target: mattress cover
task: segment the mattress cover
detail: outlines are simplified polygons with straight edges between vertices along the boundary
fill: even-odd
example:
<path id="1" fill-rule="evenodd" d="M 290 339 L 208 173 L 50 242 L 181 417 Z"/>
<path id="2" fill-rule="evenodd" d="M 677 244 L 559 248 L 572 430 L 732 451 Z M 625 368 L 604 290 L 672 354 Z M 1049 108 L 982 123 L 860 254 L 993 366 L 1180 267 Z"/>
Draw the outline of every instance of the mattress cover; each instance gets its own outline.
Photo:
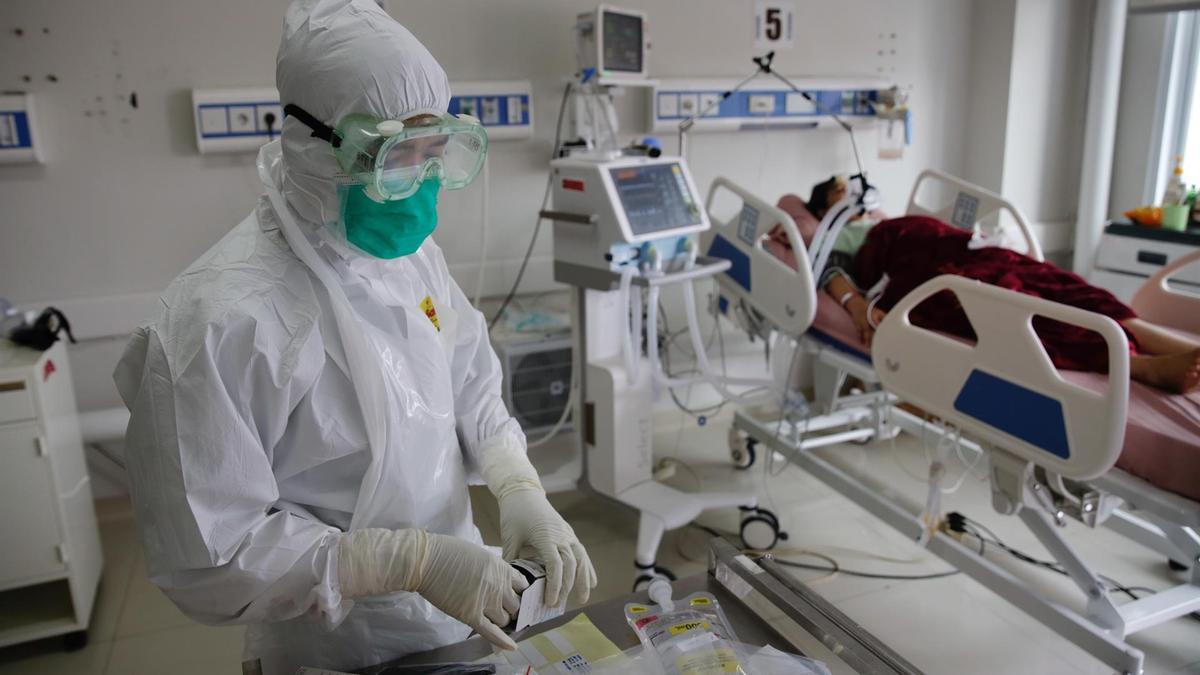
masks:
<path id="1" fill-rule="evenodd" d="M 1169 394 L 1137 382 L 1131 382 L 1124 444 L 1116 466 L 1163 489 L 1200 501 L 1200 389 L 1184 395 Z M 870 348 L 860 340 L 852 319 L 827 293 L 820 293 L 816 317 L 808 335 L 828 346 L 869 361 Z M 1103 391 L 1107 385 L 1107 375 L 1077 371 L 1060 371 L 1065 380 L 1095 391 Z"/>

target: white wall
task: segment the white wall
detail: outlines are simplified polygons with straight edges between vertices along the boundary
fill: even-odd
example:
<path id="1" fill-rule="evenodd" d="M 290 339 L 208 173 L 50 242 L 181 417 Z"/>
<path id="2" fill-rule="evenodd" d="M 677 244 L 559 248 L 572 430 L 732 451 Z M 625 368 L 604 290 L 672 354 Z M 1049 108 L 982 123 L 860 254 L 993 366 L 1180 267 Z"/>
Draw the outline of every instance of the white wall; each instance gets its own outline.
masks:
<path id="1" fill-rule="evenodd" d="M 1004 156 L 1004 195 L 1018 204 L 1035 222 L 1053 224 L 1074 223 L 1078 197 L 1088 65 L 1088 55 L 1092 0 L 1020 0 L 1017 6 L 1013 44 L 1007 126 L 1008 149 Z"/>
<path id="2" fill-rule="evenodd" d="M 1016 0 L 992 0 L 976 2 L 971 24 L 972 46 L 969 55 L 970 96 L 967 105 L 968 116 L 966 141 L 964 145 L 963 176 L 966 180 L 996 192 L 1002 192 L 1003 186 L 1005 147 L 1009 99 Z"/>
<path id="3" fill-rule="evenodd" d="M 966 179 L 1005 195 L 1026 214 L 1051 259 L 1066 260 L 1071 244 L 1075 209 L 1077 205 L 1082 144 L 1082 122 L 1085 111 L 1091 0 L 995 0 L 976 4 L 970 66 L 971 96 L 964 167 Z"/>

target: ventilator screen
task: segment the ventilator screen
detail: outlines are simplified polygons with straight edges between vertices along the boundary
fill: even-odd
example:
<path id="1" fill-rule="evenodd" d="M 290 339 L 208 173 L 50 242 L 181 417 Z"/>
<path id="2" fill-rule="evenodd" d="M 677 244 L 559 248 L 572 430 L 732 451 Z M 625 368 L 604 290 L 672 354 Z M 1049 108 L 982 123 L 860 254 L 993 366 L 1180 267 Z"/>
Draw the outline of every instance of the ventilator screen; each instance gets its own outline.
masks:
<path id="1" fill-rule="evenodd" d="M 698 224 L 702 222 L 699 210 L 679 165 L 673 163 L 646 166 L 611 169 L 611 175 L 632 232 L 634 236 L 664 231 Z"/>

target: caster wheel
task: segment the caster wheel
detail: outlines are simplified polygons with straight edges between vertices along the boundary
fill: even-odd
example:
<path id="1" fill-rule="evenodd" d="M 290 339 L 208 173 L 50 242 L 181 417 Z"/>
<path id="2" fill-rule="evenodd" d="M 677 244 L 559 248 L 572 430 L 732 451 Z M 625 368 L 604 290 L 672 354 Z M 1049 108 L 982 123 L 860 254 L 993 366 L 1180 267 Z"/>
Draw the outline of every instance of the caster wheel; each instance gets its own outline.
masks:
<path id="1" fill-rule="evenodd" d="M 731 450 L 731 458 L 736 469 L 741 470 L 747 470 L 756 462 L 756 451 L 757 441 L 747 438 L 740 446 L 736 447 Z"/>
<path id="2" fill-rule="evenodd" d="M 1168 559 L 1168 566 L 1170 570 L 1178 572 L 1185 571 L 1189 568 L 1186 565 L 1179 563 L 1172 559 Z"/>
<path id="3" fill-rule="evenodd" d="M 88 645 L 88 632 L 86 631 L 77 631 L 63 635 L 63 643 L 65 651 L 70 652 L 79 651 Z"/>
<path id="4" fill-rule="evenodd" d="M 672 571 L 667 568 L 655 565 L 652 569 L 653 573 L 647 568 L 639 567 L 640 572 L 633 585 L 633 591 L 636 592 L 646 590 L 654 579 L 659 578 L 664 578 L 672 582 L 677 581 L 677 577 Z"/>
<path id="5" fill-rule="evenodd" d="M 778 519 L 773 513 L 765 509 L 749 509 L 749 514 L 743 518 L 740 531 L 743 547 L 750 550 L 765 551 L 774 548 L 779 542 L 787 539 L 787 534 L 780 530 Z"/>

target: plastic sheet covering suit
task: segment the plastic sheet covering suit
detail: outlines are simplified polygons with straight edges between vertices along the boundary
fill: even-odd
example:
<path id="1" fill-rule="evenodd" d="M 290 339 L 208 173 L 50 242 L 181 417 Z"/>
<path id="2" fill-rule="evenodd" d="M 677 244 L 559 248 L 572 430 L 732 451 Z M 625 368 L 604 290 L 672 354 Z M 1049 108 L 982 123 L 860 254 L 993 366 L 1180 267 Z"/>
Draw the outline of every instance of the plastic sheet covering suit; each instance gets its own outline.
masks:
<path id="1" fill-rule="evenodd" d="M 248 623 L 246 656 L 261 657 L 267 673 L 292 673 L 298 664 L 347 669 L 462 640 L 470 631 L 414 593 L 395 593 L 354 600 L 343 596 L 338 581 L 338 545 L 347 530 L 418 528 L 482 544 L 471 517 L 467 475 L 488 469 L 485 455 L 497 449 L 524 451 L 524 437 L 500 400 L 500 367 L 487 341 L 485 322 L 450 277 L 440 249 L 430 240 L 411 256 L 389 261 L 368 258 L 351 249 L 337 229 L 336 163 L 328 145 L 291 117 L 284 119 L 280 141 L 267 144 L 258 155 L 259 174 L 267 190 L 254 212 L 176 279 L 162 297 L 158 317 L 135 333 L 114 376 L 131 414 L 127 452 L 131 488 L 151 579 L 191 618 L 209 624 Z M 327 121 L 361 111 L 389 119 L 446 110 L 450 93 L 445 74 L 420 42 L 370 1 L 360 0 L 297 0 L 287 11 L 276 76 L 281 96 Z"/>

